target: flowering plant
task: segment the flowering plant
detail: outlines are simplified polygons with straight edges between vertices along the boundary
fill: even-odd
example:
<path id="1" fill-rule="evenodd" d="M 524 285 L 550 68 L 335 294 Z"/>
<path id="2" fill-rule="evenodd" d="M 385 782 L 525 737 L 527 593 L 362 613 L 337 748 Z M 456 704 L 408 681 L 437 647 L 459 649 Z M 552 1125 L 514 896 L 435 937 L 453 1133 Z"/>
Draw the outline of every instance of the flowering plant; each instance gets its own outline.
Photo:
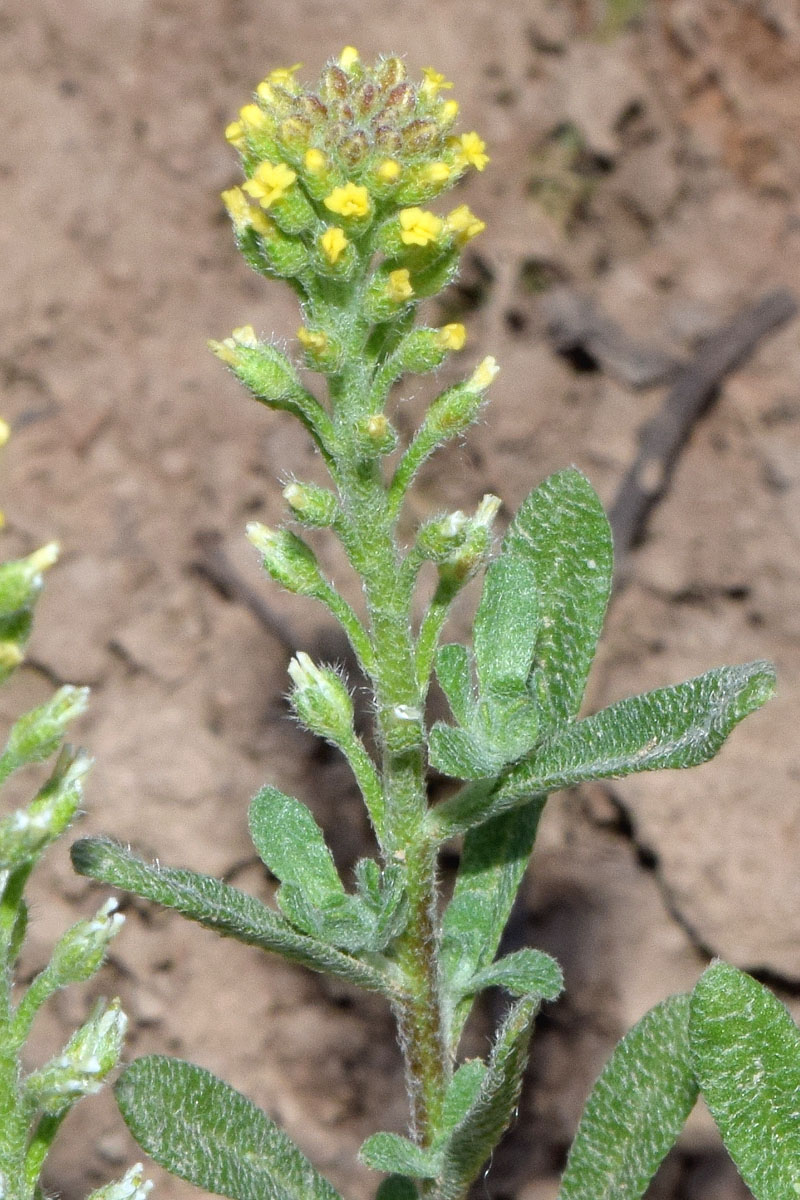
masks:
<path id="1" fill-rule="evenodd" d="M 717 668 L 682 684 L 626 699 L 587 717 L 578 714 L 611 586 L 612 550 L 608 521 L 586 477 L 570 468 L 542 482 L 524 501 L 496 550 L 491 529 L 501 501 L 487 494 L 474 514 L 440 513 L 421 525 L 409 546 L 397 532 L 404 497 L 425 459 L 476 421 L 498 366 L 489 356 L 433 400 L 413 437 L 403 446 L 392 423 L 394 386 L 407 374 L 432 372 L 466 344 L 464 326 L 420 324 L 419 303 L 441 292 L 457 275 L 464 246 L 485 227 L 464 203 L 442 213 L 429 207 L 470 169 L 483 170 L 489 160 L 479 134 L 455 132 L 458 109 L 447 81 L 431 68 L 415 83 L 395 56 L 368 65 L 348 46 L 309 89 L 298 82 L 298 66 L 271 72 L 225 133 L 241 157 L 245 182 L 222 193 L 239 248 L 256 272 L 289 283 L 302 307 L 296 359 L 245 325 L 211 347 L 259 402 L 300 420 L 330 474 L 331 487 L 293 479 L 282 494 L 299 529 L 329 529 L 340 541 L 363 587 L 364 609 L 358 613 L 330 582 L 301 533 L 251 524 L 247 532 L 269 575 L 288 591 L 320 601 L 343 627 L 373 702 L 374 728 L 370 742 L 355 728 L 350 679 L 299 651 L 289 667 L 292 706 L 300 723 L 338 748 L 352 768 L 374 831 L 376 855 L 360 859 L 347 888 L 310 811 L 302 802 L 266 785 L 251 802 L 250 829 L 257 852 L 280 884 L 276 909 L 210 876 L 145 862 L 104 838 L 79 842 L 72 853 L 78 871 L 165 905 L 210 928 L 381 995 L 393 1007 L 405 1060 L 410 1112 L 408 1136 L 378 1131 L 360 1149 L 363 1162 L 386 1175 L 377 1192 L 382 1200 L 461 1200 L 515 1113 L 535 1014 L 563 988 L 559 964 L 533 947 L 495 957 L 549 793 L 589 780 L 698 764 L 714 756 L 736 723 L 770 697 L 774 671 L 764 662 Z M 730 968 L 712 966 L 693 997 L 675 996 L 654 1009 L 621 1043 L 591 1097 L 562 1182 L 561 1200 L 639 1197 L 677 1135 L 703 1083 L 724 1131 L 731 1084 L 723 1066 L 732 993 L 752 984 Z M 337 1193 L 264 1112 L 206 1070 L 174 1059 L 151 1055 L 129 1065 L 115 1088 L 123 1116 L 144 1149 L 170 1170 L 208 1190 L 243 1200 L 267 1197 L 331 1200 Z M 461 1033 L 476 1000 L 488 988 L 502 988 L 511 999 L 485 1059 L 458 1060 Z M 466 582 L 484 571 L 471 645 L 440 642 L 451 605 Z M 456 836 L 463 840 L 454 892 L 445 905 L 439 887 L 438 852 Z M 434 674 L 451 707 L 452 722 L 427 722 L 426 703 Z M 463 785 L 436 806 L 427 801 L 428 766 Z M 317 371 L 328 385 L 325 401 L 307 389 L 300 367 Z M 418 588 L 432 575 L 433 587 L 420 622 L 412 620 Z"/>

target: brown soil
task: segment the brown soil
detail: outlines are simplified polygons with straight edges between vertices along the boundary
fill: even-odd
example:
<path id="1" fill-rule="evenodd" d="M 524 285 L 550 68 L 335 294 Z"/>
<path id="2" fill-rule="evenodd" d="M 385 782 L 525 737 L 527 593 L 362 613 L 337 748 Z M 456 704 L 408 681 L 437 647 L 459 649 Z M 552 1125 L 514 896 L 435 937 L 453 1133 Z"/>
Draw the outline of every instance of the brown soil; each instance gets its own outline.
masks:
<path id="1" fill-rule="evenodd" d="M 241 530 L 247 518 L 282 521 L 281 476 L 319 477 L 319 465 L 291 421 L 253 406 L 205 350 L 204 341 L 242 323 L 290 338 L 298 321 L 290 300 L 239 263 L 217 196 L 237 175 L 220 130 L 268 68 L 304 59 L 310 72 L 350 40 L 367 56 L 397 49 L 415 70 L 431 63 L 455 80 L 466 126 L 485 133 L 494 161 L 460 195 L 489 220 L 449 309 L 469 310 L 466 364 L 491 351 L 503 365 L 485 423 L 427 470 L 412 503 L 415 517 L 499 491 L 511 513 L 534 483 L 570 461 L 586 471 L 608 503 L 635 453 L 637 429 L 663 400 L 664 387 L 634 390 L 617 370 L 556 354 L 545 330 L 555 282 L 592 297 L 633 339 L 681 360 L 753 297 L 800 274 L 800 23 L 793 0 L 652 0 L 633 29 L 603 36 L 601 0 L 424 0 L 259 5 L 250 0 L 7 1 L 0 13 L 4 218 L 0 232 L 3 410 L 16 431 L 4 462 L 5 557 L 57 536 L 64 556 L 49 580 L 28 665 L 0 700 L 4 720 L 66 681 L 93 685 L 93 704 L 78 733 L 96 757 L 82 833 L 108 832 L 169 863 L 217 873 L 261 894 L 267 886 L 245 832 L 247 800 L 266 779 L 311 803 L 345 867 L 366 845 L 366 828 L 348 772 L 285 719 L 287 647 L 239 597 L 227 598 L 199 567 L 215 535 L 237 573 L 308 650 L 338 655 L 321 615 L 264 582 Z M 790 1004 L 800 997 L 800 760 L 795 733 L 800 662 L 800 353 L 796 320 L 760 345 L 697 426 L 611 613 L 591 689 L 592 706 L 730 661 L 774 657 L 782 680 L 779 698 L 740 729 L 717 762 L 688 774 L 645 777 L 552 800 L 513 935 L 554 952 L 565 965 L 568 994 L 542 1018 L 520 1116 L 480 1190 L 484 1196 L 547 1200 L 591 1081 L 618 1036 L 661 996 L 691 986 L 711 953 L 767 974 Z M 96 991 L 120 995 L 131 1018 L 130 1056 L 158 1050 L 192 1059 L 224 1076 L 274 1114 L 348 1197 L 365 1198 L 377 1182 L 354 1158 L 361 1140 L 377 1128 L 403 1129 L 405 1097 L 390 1018 L 381 1004 L 134 903 Z M 107 1095 L 76 1108 L 47 1169 L 49 1187 L 74 1200 L 139 1157 Z M 651 1191 L 660 1200 L 746 1197 L 708 1118 L 698 1113 Z M 97 906 L 100 894 L 72 874 L 63 850 L 39 881 L 27 967 L 40 965 L 64 924 Z M 66 992 L 41 1019 L 39 1052 L 55 1047 L 88 1009 L 90 996 Z M 191 1196 L 191 1189 L 154 1170 L 161 1200 Z M 423 393 L 401 409 L 405 430 L 422 409 Z M 471 1033 L 475 1049 L 484 1047 L 489 1012 Z M 323 542 L 322 557 L 338 572 L 342 563 Z"/>

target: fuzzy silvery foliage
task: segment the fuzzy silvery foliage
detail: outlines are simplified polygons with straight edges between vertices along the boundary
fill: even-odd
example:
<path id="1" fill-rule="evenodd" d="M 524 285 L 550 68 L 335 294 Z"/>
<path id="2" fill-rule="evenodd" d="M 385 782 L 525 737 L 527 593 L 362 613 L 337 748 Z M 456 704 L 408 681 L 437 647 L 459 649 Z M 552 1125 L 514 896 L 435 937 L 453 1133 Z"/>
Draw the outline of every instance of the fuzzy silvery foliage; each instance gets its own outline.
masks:
<path id="1" fill-rule="evenodd" d="M 280 884 L 274 908 L 215 878 L 143 860 L 107 839 L 83 841 L 73 851 L 78 871 L 176 910 L 220 933 L 381 995 L 392 1007 L 405 1060 L 410 1112 L 407 1136 L 377 1131 L 361 1148 L 362 1161 L 384 1175 L 380 1200 L 462 1200 L 516 1112 L 535 1017 L 563 989 L 559 964 L 534 947 L 496 957 L 548 795 L 581 782 L 699 764 L 715 755 L 738 722 L 772 695 L 774 670 L 765 662 L 720 668 L 582 717 L 580 708 L 612 584 L 612 546 L 608 521 L 589 481 L 574 468 L 561 471 L 533 488 L 496 546 L 491 529 L 501 501 L 488 494 L 473 514 L 441 512 L 422 524 L 409 544 L 397 531 L 405 496 L 423 462 L 478 419 L 499 366 L 487 357 L 433 399 L 414 434 L 403 443 L 392 423 L 398 384 L 406 375 L 432 372 L 466 344 L 463 324 L 428 327 L 420 319 L 420 302 L 441 292 L 457 275 L 464 248 L 485 226 L 465 204 L 439 210 L 439 198 L 471 170 L 482 171 L 490 160 L 477 132 L 457 132 L 458 107 L 447 80 L 430 68 L 415 82 L 396 56 L 368 65 L 348 46 L 310 88 L 299 82 L 297 67 L 273 70 L 225 133 L 239 154 L 245 181 L 222 194 L 239 248 L 253 269 L 294 289 L 303 317 L 291 354 L 244 326 L 211 347 L 259 402 L 301 421 L 329 474 L 329 484 L 292 479 L 283 494 L 295 528 L 247 527 L 267 573 L 288 592 L 320 601 L 343 628 L 372 701 L 374 728 L 366 739 L 354 719 L 350 679 L 299 651 L 290 664 L 291 702 L 298 720 L 345 755 L 361 791 L 378 848 L 344 880 L 307 805 L 268 784 L 251 802 L 250 831 L 260 858 Z M 747 1065 L 746 1036 L 718 1016 L 733 985 L 711 970 L 695 997 L 674 997 L 653 1010 L 620 1044 L 590 1099 L 563 1178 L 562 1200 L 640 1197 L 703 1087 L 743 1174 L 756 1180 L 749 1138 L 733 1136 L 730 1092 L 749 1080 L 753 1115 L 763 1120 L 774 1094 L 788 1111 L 789 1077 L 764 1094 Z M 142 1147 L 165 1167 L 202 1188 L 241 1200 L 332 1200 L 336 1193 L 278 1127 L 250 1101 L 198 1066 L 154 1055 L 132 1063 L 115 1088 L 123 1116 Z M 302 531 L 326 529 L 339 540 L 363 588 L 364 610 L 357 613 L 326 576 Z M 477 999 L 488 988 L 502 988 L 509 1000 L 484 1059 L 460 1060 L 461 1031 Z M 451 604 L 467 582 L 482 573 L 482 589 L 469 642 L 441 642 Z M 445 905 L 439 893 L 438 851 L 455 836 L 463 838 L 454 892 Z M 441 804 L 428 803 L 428 766 L 462 784 Z M 426 701 L 434 676 L 450 704 L 450 720 L 429 724 Z M 771 1041 L 796 1037 L 765 1002 Z M 304 372 L 317 371 L 327 389 L 308 390 Z M 419 584 L 428 598 L 421 620 L 413 621 Z"/>

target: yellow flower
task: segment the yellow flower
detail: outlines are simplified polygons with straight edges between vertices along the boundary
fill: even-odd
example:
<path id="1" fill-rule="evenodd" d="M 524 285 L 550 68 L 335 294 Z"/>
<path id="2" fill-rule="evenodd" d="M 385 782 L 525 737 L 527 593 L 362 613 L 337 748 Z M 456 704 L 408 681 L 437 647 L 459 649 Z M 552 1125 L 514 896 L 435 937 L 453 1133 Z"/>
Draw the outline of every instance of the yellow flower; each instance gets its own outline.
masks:
<path id="1" fill-rule="evenodd" d="M 268 127 L 270 123 L 268 118 L 261 108 L 256 103 L 250 103 L 242 108 L 239 113 L 239 121 L 244 129 L 257 130 L 262 130 Z"/>
<path id="2" fill-rule="evenodd" d="M 445 79 L 444 75 L 429 67 L 423 69 L 423 78 L 422 89 L 423 93 L 431 97 L 435 97 L 441 90 L 452 89 L 453 83 Z"/>
<path id="3" fill-rule="evenodd" d="M 426 181 L 433 183 L 442 183 L 447 181 L 451 175 L 451 167 L 446 163 L 441 161 L 437 161 L 429 164 L 424 168 L 423 175 Z"/>
<path id="4" fill-rule="evenodd" d="M 345 71 L 349 71 L 354 64 L 359 61 L 360 56 L 358 50 L 353 46 L 345 46 L 339 57 L 339 66 Z"/>
<path id="5" fill-rule="evenodd" d="M 383 182 L 387 183 L 395 181 L 399 176 L 401 172 L 400 164 L 396 160 L 389 158 L 385 158 L 379 165 L 377 169 L 377 176 Z"/>
<path id="6" fill-rule="evenodd" d="M 444 221 L 433 213 L 416 207 L 410 207 L 400 211 L 399 218 L 401 229 L 400 237 L 404 244 L 424 246 L 433 241 L 437 240 L 441 233 Z"/>
<path id="7" fill-rule="evenodd" d="M 478 171 L 482 171 L 490 160 L 485 151 L 485 143 L 475 131 L 461 135 L 457 142 L 459 149 L 459 157 L 464 165 L 473 165 Z"/>
<path id="8" fill-rule="evenodd" d="M 450 323 L 438 329 L 436 339 L 440 348 L 447 350 L 458 351 L 462 349 L 466 341 L 466 329 L 462 323 Z"/>
<path id="9" fill-rule="evenodd" d="M 231 335 L 220 342 L 214 341 L 209 341 L 208 346 L 218 358 L 229 366 L 236 367 L 239 361 L 237 351 L 240 346 L 251 348 L 257 348 L 258 342 L 254 329 L 250 324 L 233 330 Z"/>
<path id="10" fill-rule="evenodd" d="M 234 121 L 227 125 L 225 131 L 225 137 L 227 141 L 237 149 L 243 149 L 246 145 L 246 138 L 244 128 L 240 121 Z"/>
<path id="11" fill-rule="evenodd" d="M 467 382 L 468 387 L 474 391 L 483 391 L 489 386 L 500 370 L 495 358 L 492 356 L 486 356 L 475 370 L 472 376 Z"/>
<path id="12" fill-rule="evenodd" d="M 331 265 L 335 265 L 348 246 L 349 242 L 343 230 L 338 227 L 330 227 L 321 235 L 320 242 L 323 253 Z"/>
<path id="13" fill-rule="evenodd" d="M 221 198 L 237 232 L 242 232 L 250 226 L 252 209 L 243 191 L 238 187 L 233 187 L 221 192 Z"/>
<path id="14" fill-rule="evenodd" d="M 457 116 L 459 111 L 459 103 L 454 99 L 448 99 L 442 103 L 440 111 L 440 119 L 443 124 L 451 124 Z"/>
<path id="15" fill-rule="evenodd" d="M 280 86 L 292 91 L 297 88 L 297 84 L 294 78 L 295 73 L 302 67 L 303 63 L 297 63 L 288 68 L 277 68 L 270 72 L 266 82 L 273 85 Z"/>
<path id="16" fill-rule="evenodd" d="M 328 159 L 324 152 L 316 148 L 309 148 L 304 155 L 304 166 L 310 175 L 317 176 L 323 175 L 328 166 Z"/>
<path id="17" fill-rule="evenodd" d="M 244 183 L 243 190 L 259 202 L 264 209 L 268 209 L 273 204 L 282 198 L 295 181 L 297 177 L 295 172 L 285 163 L 274 164 L 266 160 L 257 167 L 252 179 Z"/>
<path id="18" fill-rule="evenodd" d="M 370 198 L 366 187 L 349 182 L 343 186 L 336 186 L 324 200 L 325 206 L 332 212 L 345 217 L 364 217 L 370 212 Z"/>
<path id="19" fill-rule="evenodd" d="M 318 353 L 322 353 L 327 349 L 329 342 L 327 335 L 322 331 L 312 331 L 302 325 L 297 331 L 297 338 L 306 350 Z"/>
<path id="20" fill-rule="evenodd" d="M 10 428 L 8 424 L 4 419 L 0 418 L 0 447 L 5 445 L 9 439 L 10 435 Z"/>
<path id="21" fill-rule="evenodd" d="M 473 214 L 467 205 L 463 204 L 452 210 L 445 218 L 445 225 L 447 230 L 457 235 L 457 240 L 461 243 L 465 243 L 482 232 L 486 228 L 485 223 Z"/>
<path id="22" fill-rule="evenodd" d="M 387 285 L 387 295 L 394 302 L 401 303 L 407 300 L 413 296 L 413 288 L 410 281 L 410 271 L 406 268 L 400 268 L 390 272 L 388 276 Z"/>

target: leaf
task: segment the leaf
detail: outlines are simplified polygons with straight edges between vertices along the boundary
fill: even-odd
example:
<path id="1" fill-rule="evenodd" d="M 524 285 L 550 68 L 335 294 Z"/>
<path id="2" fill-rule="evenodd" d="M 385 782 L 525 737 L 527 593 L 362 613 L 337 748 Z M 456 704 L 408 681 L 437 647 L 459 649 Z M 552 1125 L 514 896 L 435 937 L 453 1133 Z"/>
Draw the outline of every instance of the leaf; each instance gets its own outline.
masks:
<path id="1" fill-rule="evenodd" d="M 364 1164 L 374 1170 L 416 1178 L 425 1179 L 435 1178 L 438 1172 L 438 1160 L 436 1154 L 417 1145 L 406 1138 L 393 1133 L 381 1132 L 369 1137 L 360 1148 L 359 1157 Z"/>
<path id="2" fill-rule="evenodd" d="M 479 688 L 482 694 L 493 692 L 509 695 L 524 693 L 531 668 L 537 633 L 537 582 L 532 563 L 507 551 L 488 566 L 485 576 L 482 595 L 476 614 L 473 630 L 473 641 Z"/>
<path id="3" fill-rule="evenodd" d="M 481 1058 L 466 1060 L 455 1072 L 446 1093 L 443 1110 L 443 1126 L 446 1137 L 464 1117 L 475 1102 L 486 1075 L 487 1067 Z"/>
<path id="4" fill-rule="evenodd" d="M 640 1200 L 664 1157 L 676 1140 L 696 1099 L 698 1090 L 691 1064 L 688 1033 L 689 996 L 679 995 L 667 999 L 651 1010 L 619 1043 L 592 1090 L 571 1149 L 557 1200 Z"/>
<path id="5" fill-rule="evenodd" d="M 481 1085 L 471 1105 L 442 1146 L 437 1200 L 460 1200 L 476 1177 L 514 1116 L 527 1059 L 532 1024 L 539 1007 L 538 997 L 527 997 L 514 1004 L 498 1031 Z"/>
<path id="6" fill-rule="evenodd" d="M 622 777 L 632 773 L 667 768 L 682 768 L 697 765 L 714 756 L 736 724 L 773 695 L 775 676 L 771 663 L 758 662 L 716 669 L 687 682 L 625 699 L 587 718 L 563 727 L 541 741 L 533 753 L 507 771 L 494 789 L 470 786 L 432 810 L 431 818 L 442 840 L 535 797 L 594 779 Z"/>
<path id="7" fill-rule="evenodd" d="M 137 1059 L 125 1070 L 115 1086 L 116 1097 L 127 1126 L 146 1153 L 172 1173 L 204 1190 L 239 1200 L 338 1200 L 339 1194 L 316 1170 L 282 1130 L 248 1099 L 206 1070 L 176 1059 L 155 1055 Z"/>
<path id="8" fill-rule="evenodd" d="M 465 990 L 471 977 L 493 960 L 532 849 L 544 803 L 542 799 L 492 819 L 466 835 L 454 892 L 443 918 L 440 962 L 443 980 L 443 1014 L 451 1053 L 455 1053 L 464 1024 L 472 1006 L 472 998 Z"/>
<path id="9" fill-rule="evenodd" d="M 564 984 L 562 971 L 558 963 L 548 954 L 532 948 L 524 948 L 503 957 L 472 976 L 468 986 L 469 992 L 475 993 L 487 987 L 502 987 L 516 996 L 535 995 L 541 999 L 554 1000 L 561 994 Z"/>
<path id="10" fill-rule="evenodd" d="M 309 904 L 323 905 L 331 896 L 344 896 L 344 888 L 322 832 L 306 805 L 272 787 L 266 786 L 258 793 L 251 803 L 249 811 L 249 826 L 252 839 L 262 861 L 281 882 L 298 888 Z"/>
<path id="11" fill-rule="evenodd" d="M 496 752 L 481 739 L 477 739 L 474 732 L 437 722 L 429 732 L 429 759 L 432 767 L 453 778 L 471 780 L 495 777 L 507 761 L 501 753 Z"/>
<path id="12" fill-rule="evenodd" d="M 404 1176 L 398 1175 L 392 1175 L 382 1181 L 376 1192 L 375 1200 L 419 1200 L 419 1194 L 416 1186 L 412 1180 Z"/>
<path id="13" fill-rule="evenodd" d="M 718 962 L 707 969 L 692 993 L 689 1031 L 693 1062 L 701 1090 L 732 1158 L 756 1200 L 782 1200 L 800 1193 L 800 1032 L 785 1007 L 764 986 L 730 965 Z"/>
<path id="14" fill-rule="evenodd" d="M 375 965 L 365 963 L 296 931 L 282 918 L 253 897 L 212 877 L 186 870 L 149 865 L 118 844 L 106 839 L 89 838 L 78 841 L 71 849 L 72 862 L 77 872 L 154 901 L 222 934 L 275 953 L 317 971 L 328 973 L 391 998 L 396 995 L 388 969 L 385 974 Z"/>
<path id="15" fill-rule="evenodd" d="M 470 724 L 470 716 L 474 702 L 469 653 L 465 646 L 455 643 L 448 643 L 439 648 L 436 660 L 436 671 L 438 682 L 447 699 L 454 716 L 461 726 Z"/>

